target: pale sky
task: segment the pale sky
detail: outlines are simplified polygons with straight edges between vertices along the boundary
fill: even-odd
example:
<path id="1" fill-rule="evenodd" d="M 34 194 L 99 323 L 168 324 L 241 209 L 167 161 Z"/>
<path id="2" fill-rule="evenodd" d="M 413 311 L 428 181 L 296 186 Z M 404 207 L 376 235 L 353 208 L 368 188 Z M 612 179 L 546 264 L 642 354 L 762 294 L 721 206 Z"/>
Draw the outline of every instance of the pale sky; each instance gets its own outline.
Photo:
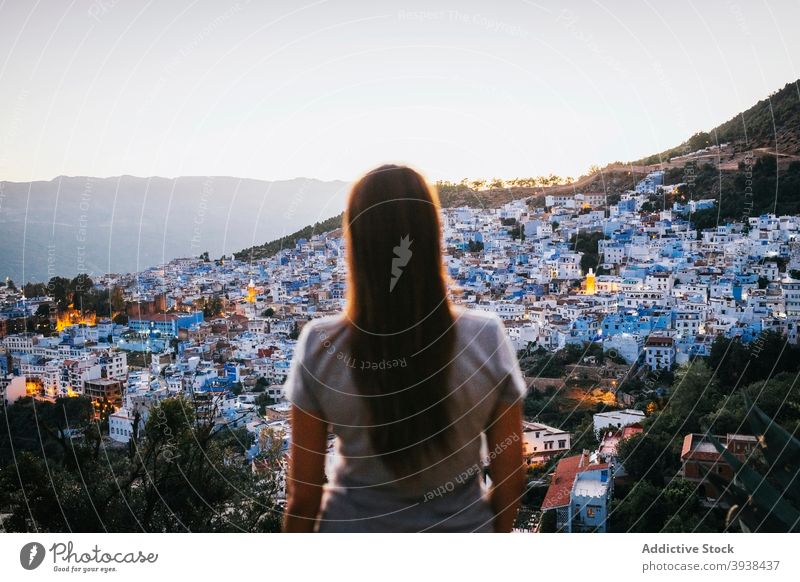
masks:
<path id="1" fill-rule="evenodd" d="M 800 76 L 799 2 L 730 1 L 658 2 L 437 1 L 389 2 L 303 0 L 255 2 L 93 0 L 7 0 L 0 4 L 0 180 L 50 179 L 58 175 L 137 176 L 222 175 L 267 179 L 304 177 L 351 180 L 368 168 L 387 161 L 410 163 L 432 179 L 529 176 L 552 173 L 577 176 L 591 165 L 635 159 L 676 145 L 698 129 L 709 129 Z"/>

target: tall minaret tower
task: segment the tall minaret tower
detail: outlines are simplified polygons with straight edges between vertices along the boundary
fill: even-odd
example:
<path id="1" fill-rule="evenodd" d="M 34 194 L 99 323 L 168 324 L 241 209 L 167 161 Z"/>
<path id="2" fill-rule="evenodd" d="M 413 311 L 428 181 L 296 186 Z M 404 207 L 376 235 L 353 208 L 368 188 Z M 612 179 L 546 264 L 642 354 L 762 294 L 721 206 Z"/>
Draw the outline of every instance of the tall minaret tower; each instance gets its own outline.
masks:
<path id="1" fill-rule="evenodd" d="M 253 279 L 251 279 L 247 288 L 247 301 L 250 305 L 250 316 L 253 320 L 256 316 L 256 288 Z"/>
<path id="2" fill-rule="evenodd" d="M 591 267 L 585 279 L 585 294 L 590 295 L 594 295 L 596 292 L 596 276 Z"/>

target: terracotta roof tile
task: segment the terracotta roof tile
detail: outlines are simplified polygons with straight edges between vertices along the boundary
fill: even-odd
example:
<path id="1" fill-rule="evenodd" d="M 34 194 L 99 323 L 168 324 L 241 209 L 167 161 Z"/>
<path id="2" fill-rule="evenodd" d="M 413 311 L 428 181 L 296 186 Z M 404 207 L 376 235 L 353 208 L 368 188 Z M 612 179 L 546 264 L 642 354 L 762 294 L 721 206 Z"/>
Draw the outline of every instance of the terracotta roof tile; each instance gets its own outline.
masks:
<path id="1" fill-rule="evenodd" d="M 607 463 L 595 464 L 589 464 L 588 453 L 562 458 L 557 465 L 549 487 L 542 504 L 542 510 L 546 510 L 567 505 L 568 505 L 570 497 L 570 493 L 577 474 L 589 470 L 596 470 L 609 467 Z"/>

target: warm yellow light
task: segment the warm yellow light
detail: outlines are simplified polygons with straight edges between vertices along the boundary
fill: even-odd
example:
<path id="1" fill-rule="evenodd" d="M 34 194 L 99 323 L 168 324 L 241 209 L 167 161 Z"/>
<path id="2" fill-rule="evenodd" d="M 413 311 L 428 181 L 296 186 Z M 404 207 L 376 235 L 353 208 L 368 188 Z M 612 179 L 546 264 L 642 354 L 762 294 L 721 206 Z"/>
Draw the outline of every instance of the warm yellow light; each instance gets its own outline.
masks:
<path id="1" fill-rule="evenodd" d="M 596 276 L 591 268 L 590 268 L 585 280 L 585 294 L 590 295 L 594 295 L 596 292 Z"/>
<path id="2" fill-rule="evenodd" d="M 70 309 L 57 315 L 56 331 L 61 331 L 73 325 L 83 324 L 92 326 L 96 325 L 96 314 L 90 313 L 81 314 L 77 309 Z"/>
<path id="3" fill-rule="evenodd" d="M 616 398 L 614 394 L 610 392 L 605 392 L 599 399 L 600 402 L 611 405 L 616 403 Z"/>

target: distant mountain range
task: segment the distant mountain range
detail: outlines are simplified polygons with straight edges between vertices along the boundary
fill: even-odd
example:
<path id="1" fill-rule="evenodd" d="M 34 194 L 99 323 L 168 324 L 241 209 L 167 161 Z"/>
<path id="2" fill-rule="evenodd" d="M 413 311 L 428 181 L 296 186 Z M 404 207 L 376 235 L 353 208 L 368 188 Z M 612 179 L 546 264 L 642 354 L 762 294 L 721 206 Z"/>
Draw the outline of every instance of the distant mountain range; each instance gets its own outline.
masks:
<path id="1" fill-rule="evenodd" d="M 110 178 L 61 177 L 51 180 L 25 183 L 0 182 L 0 278 L 10 277 L 17 283 L 48 280 L 55 275 L 71 277 L 83 272 L 96 276 L 106 273 L 134 272 L 183 256 L 197 256 L 207 251 L 213 259 L 288 233 L 341 212 L 349 185 L 345 182 L 301 178 L 275 182 L 227 177 L 144 178 L 129 176 Z"/>

